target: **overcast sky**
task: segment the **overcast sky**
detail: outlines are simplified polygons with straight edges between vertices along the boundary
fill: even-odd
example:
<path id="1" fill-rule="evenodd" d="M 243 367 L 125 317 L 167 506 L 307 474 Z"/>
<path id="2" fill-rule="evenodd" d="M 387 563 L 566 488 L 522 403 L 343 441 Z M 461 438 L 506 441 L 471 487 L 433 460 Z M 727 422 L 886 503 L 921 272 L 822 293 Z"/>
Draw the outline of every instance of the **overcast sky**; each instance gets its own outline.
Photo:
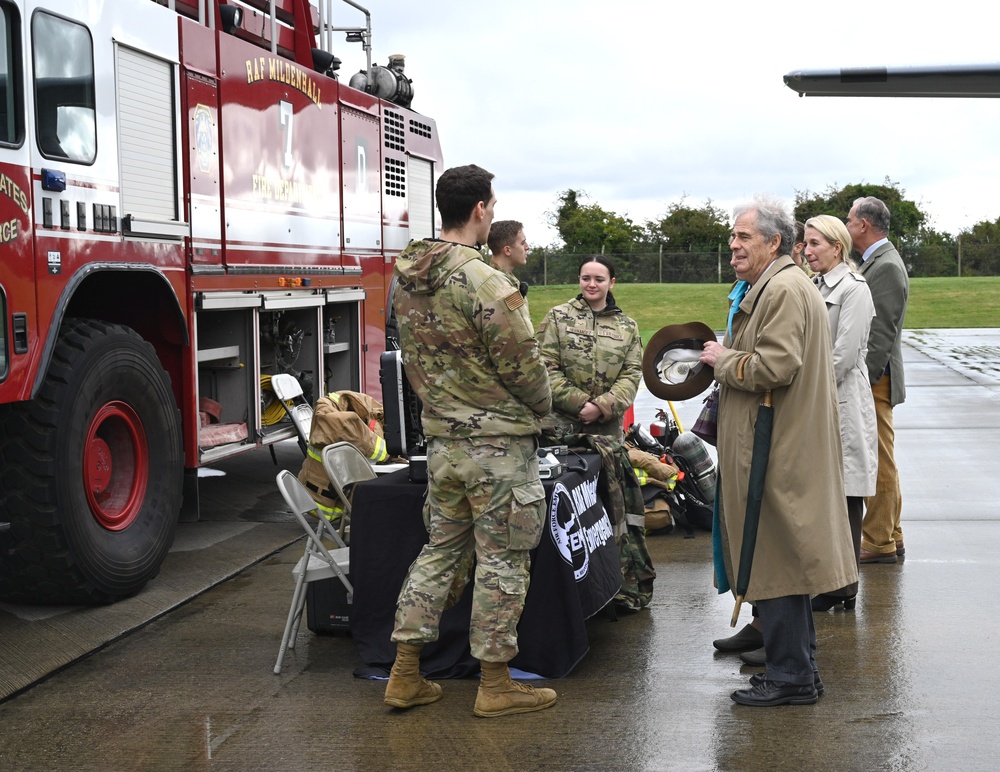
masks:
<path id="1" fill-rule="evenodd" d="M 543 246 L 559 240 L 546 221 L 560 191 L 571 188 L 587 192 L 590 201 L 640 224 L 663 215 L 668 205 L 682 200 L 699 207 L 709 198 L 726 211 L 759 192 L 773 193 L 793 204 L 795 192 L 891 178 L 930 215 L 933 227 L 951 233 L 1000 216 L 1000 99 L 801 98 L 783 84 L 782 75 L 798 69 L 1000 62 L 1000 2 L 959 0 L 926 4 L 900 0 L 847 3 L 698 1 L 644 0 L 509 0 L 482 4 L 465 0 L 361 0 L 372 13 L 374 62 L 385 65 L 389 54 L 403 53 L 414 90 L 413 109 L 436 119 L 446 167 L 475 162 L 495 173 L 496 218 L 522 220 L 530 243 Z M 364 64 L 360 46 L 342 43 L 342 81 Z M 345 4 L 334 21 L 345 26 L 364 21 Z"/>

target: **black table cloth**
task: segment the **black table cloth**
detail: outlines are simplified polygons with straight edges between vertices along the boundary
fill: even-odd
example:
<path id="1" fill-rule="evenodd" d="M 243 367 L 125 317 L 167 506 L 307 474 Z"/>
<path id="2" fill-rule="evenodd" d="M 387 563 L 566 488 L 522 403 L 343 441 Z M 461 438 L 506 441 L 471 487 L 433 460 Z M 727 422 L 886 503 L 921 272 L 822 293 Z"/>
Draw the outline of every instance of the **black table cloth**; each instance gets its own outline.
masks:
<path id="1" fill-rule="evenodd" d="M 546 492 L 546 521 L 539 547 L 532 552 L 530 585 L 519 627 L 519 653 L 510 666 L 553 679 L 567 675 L 589 650 L 585 621 L 611 601 L 621 584 L 619 555 L 607 513 L 596 492 L 600 463 L 596 453 L 570 457 L 569 469 L 556 479 L 543 481 Z M 428 539 L 421 515 L 426 485 L 410 483 L 406 469 L 356 486 L 352 505 L 350 573 L 354 591 L 350 628 L 362 659 L 369 668 L 389 670 L 395 655 L 395 646 L 390 640 L 398 594 L 408 568 Z M 421 668 L 432 678 L 466 677 L 478 673 L 479 663 L 470 654 L 468 632 L 472 596 L 471 581 L 459 603 L 443 613 L 439 640 L 424 647 Z"/>

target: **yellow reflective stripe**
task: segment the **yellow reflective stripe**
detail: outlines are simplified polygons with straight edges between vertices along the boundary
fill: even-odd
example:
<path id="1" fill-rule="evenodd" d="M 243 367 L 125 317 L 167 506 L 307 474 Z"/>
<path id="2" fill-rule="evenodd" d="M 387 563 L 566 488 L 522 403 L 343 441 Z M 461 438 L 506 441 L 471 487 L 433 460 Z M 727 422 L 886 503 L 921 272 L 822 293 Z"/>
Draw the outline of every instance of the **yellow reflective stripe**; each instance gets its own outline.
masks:
<path id="1" fill-rule="evenodd" d="M 315 501 L 317 510 L 321 510 L 326 519 L 332 521 L 339 519 L 343 515 L 344 511 L 341 507 L 327 507 Z"/>
<path id="2" fill-rule="evenodd" d="M 331 392 L 326 396 L 336 404 L 339 404 L 340 396 L 338 392 Z"/>
<path id="3" fill-rule="evenodd" d="M 322 459 L 320 451 L 316 450 L 315 446 L 309 445 L 307 449 L 307 453 L 309 457 L 318 462 L 322 463 Z"/>
<path id="4" fill-rule="evenodd" d="M 646 485 L 648 481 L 648 473 L 644 469 L 636 468 L 632 468 L 639 482 L 640 486 Z"/>
<path id="5" fill-rule="evenodd" d="M 381 462 L 388 458 L 388 455 L 384 439 L 380 437 L 376 437 L 375 449 L 373 451 L 370 457 L 374 462 Z"/>

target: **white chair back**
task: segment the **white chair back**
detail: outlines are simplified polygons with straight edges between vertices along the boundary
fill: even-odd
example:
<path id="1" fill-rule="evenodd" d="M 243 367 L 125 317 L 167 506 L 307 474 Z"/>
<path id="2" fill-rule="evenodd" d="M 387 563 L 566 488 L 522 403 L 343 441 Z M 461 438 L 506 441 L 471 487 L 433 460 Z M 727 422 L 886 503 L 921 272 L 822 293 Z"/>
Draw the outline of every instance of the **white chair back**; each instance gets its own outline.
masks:
<path id="1" fill-rule="evenodd" d="M 325 446 L 322 455 L 324 469 L 343 506 L 344 514 L 340 519 L 340 533 L 344 536 L 351 514 L 351 500 L 352 486 L 359 482 L 374 479 L 377 475 L 372 465 L 354 445 L 345 440 Z"/>
<path id="2" fill-rule="evenodd" d="M 376 473 L 372 465 L 358 449 L 351 442 L 341 441 L 326 446 L 322 452 L 323 465 L 332 485 L 345 506 L 345 511 L 350 513 L 349 488 L 356 483 L 376 478 Z"/>
<path id="3" fill-rule="evenodd" d="M 305 400 L 301 385 L 295 377 L 287 373 L 282 373 L 271 376 L 270 384 L 271 389 L 282 404 L 298 435 L 303 452 L 307 454 L 314 410 Z"/>

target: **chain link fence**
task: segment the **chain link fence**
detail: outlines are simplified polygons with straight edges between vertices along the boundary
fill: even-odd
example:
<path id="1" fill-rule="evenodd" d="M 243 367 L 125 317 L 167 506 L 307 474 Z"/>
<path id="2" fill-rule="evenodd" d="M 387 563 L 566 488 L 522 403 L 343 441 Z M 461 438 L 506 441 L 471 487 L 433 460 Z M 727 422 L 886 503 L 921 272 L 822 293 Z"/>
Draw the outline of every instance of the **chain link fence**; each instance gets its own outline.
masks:
<path id="1" fill-rule="evenodd" d="M 631 283 L 716 283 L 731 282 L 733 275 L 729 262 L 730 251 L 721 246 L 709 250 L 675 253 L 648 253 L 606 254 L 615 267 L 617 281 Z M 573 284 L 577 282 L 580 264 L 594 253 L 570 254 L 541 248 L 530 251 L 527 265 L 517 271 L 519 277 L 534 285 L 557 284 Z"/>
<path id="2" fill-rule="evenodd" d="M 629 283 L 731 283 L 735 277 L 729 263 L 731 255 L 727 245 L 720 245 L 688 252 L 640 252 L 606 255 L 615 266 L 617 280 Z M 963 244 L 935 244 L 901 248 L 901 254 L 911 277 L 981 276 L 1000 276 L 1000 244 L 973 245 Z M 560 285 L 576 283 L 580 264 L 594 253 L 567 253 L 547 248 L 533 248 L 529 255 L 527 265 L 517 270 L 517 276 L 533 285 Z"/>
<path id="3" fill-rule="evenodd" d="M 1000 276 L 1000 244 L 956 244 L 920 245 L 905 251 L 902 255 L 911 276 L 920 277 L 972 276 Z"/>

